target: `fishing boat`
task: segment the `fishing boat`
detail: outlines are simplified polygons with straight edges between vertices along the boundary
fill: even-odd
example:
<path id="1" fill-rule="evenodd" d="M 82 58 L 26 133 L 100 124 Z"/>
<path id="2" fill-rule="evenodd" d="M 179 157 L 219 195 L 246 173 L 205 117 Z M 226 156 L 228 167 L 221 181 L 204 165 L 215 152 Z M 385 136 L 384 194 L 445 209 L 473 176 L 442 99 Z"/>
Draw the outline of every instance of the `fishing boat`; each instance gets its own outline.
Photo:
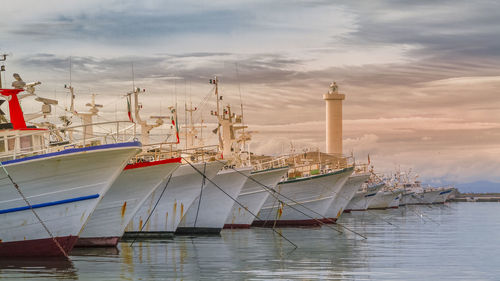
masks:
<path id="1" fill-rule="evenodd" d="M 280 180 L 288 173 L 288 167 L 280 167 L 278 168 L 272 168 L 265 170 L 252 171 L 249 178 L 246 182 L 237 198 L 238 203 L 234 203 L 232 208 L 226 220 L 224 227 L 232 229 L 237 228 L 249 228 L 255 219 L 254 215 L 258 214 L 267 199 Z"/>
<path id="2" fill-rule="evenodd" d="M 449 187 L 447 188 L 439 188 L 439 193 L 432 203 L 435 204 L 444 204 L 452 193 L 454 189 L 453 187 Z"/>
<path id="3" fill-rule="evenodd" d="M 363 172 L 361 173 L 357 173 L 350 176 L 337 195 L 328 210 L 325 217 L 329 219 L 323 222 L 335 222 L 341 215 L 346 207 L 360 188 L 363 183 L 367 181 L 370 177 L 370 173 Z"/>
<path id="4" fill-rule="evenodd" d="M 126 165 L 128 160 L 141 150 L 141 143 L 135 142 L 100 144 L 94 140 L 92 144 L 84 142 L 67 144 L 66 146 L 46 144 L 50 130 L 27 127 L 19 102 L 18 94 L 30 86 L 14 75 L 18 83 L 14 85 L 15 89 L 0 89 L 0 94 L 9 100 L 10 123 L 0 124 L 0 156 L 2 167 L 0 185 L 0 256 L 20 256 L 24 257 L 47 256 L 66 256 L 76 243 L 79 233 L 99 202 Z"/>
<path id="5" fill-rule="evenodd" d="M 388 208 L 395 199 L 397 197 L 399 197 L 399 194 L 396 194 L 389 190 L 380 190 L 374 197 L 373 199 L 368 206 L 368 209 L 374 209 L 383 210 Z"/>
<path id="6" fill-rule="evenodd" d="M 321 224 L 325 216 L 335 197 L 335 196 L 353 172 L 353 167 L 347 167 L 340 169 L 336 169 L 332 171 L 322 172 L 318 174 L 307 174 L 301 177 L 293 178 L 280 182 L 276 188 L 276 195 L 268 197 L 260 211 L 259 216 L 262 220 L 255 220 L 252 225 L 269 227 L 278 226 L 312 226 Z M 289 175 L 293 175 L 296 171 L 292 170 Z"/>
<path id="7" fill-rule="evenodd" d="M 281 178 L 284 171 L 280 170 L 254 171 L 246 144 L 250 139 L 250 132 L 245 132 L 246 126 L 242 125 L 243 116 L 233 112 L 229 104 L 221 108 L 222 96 L 219 97 L 218 78 L 216 77 L 209 82 L 214 86 L 214 92 L 216 100 L 216 109 L 210 113 L 217 119 L 218 126 L 213 132 L 218 135 L 220 158 L 227 161 L 226 167 L 217 173 L 213 180 L 207 183 L 197 199 L 190 207 L 175 233 L 180 234 L 218 234 L 225 225 L 232 224 L 239 227 L 249 225 L 253 219 L 252 213 L 256 213 L 262 204 L 263 198 L 269 194 L 262 190 L 261 181 L 265 182 L 273 187 Z M 241 198 L 242 190 L 246 187 Z M 194 110 L 191 105 L 190 111 Z"/>
<path id="8" fill-rule="evenodd" d="M 145 201 L 134 217 L 126 228 L 126 238 L 133 238 L 140 237 L 149 238 L 162 238 L 172 236 L 191 205 L 201 194 L 208 179 L 213 180 L 218 171 L 223 167 L 225 162 L 221 161 L 204 162 L 202 161 L 197 163 L 183 164 L 173 173 L 168 184 L 164 189 L 156 189 Z"/>
<path id="9" fill-rule="evenodd" d="M 399 208 L 399 207 L 403 192 L 402 190 L 392 190 L 392 192 L 396 195 L 393 199 L 389 204 L 388 208 L 390 208 L 394 209 Z"/>
<path id="10" fill-rule="evenodd" d="M 416 181 L 412 182 L 406 182 L 401 185 L 404 190 L 400 204 L 401 205 L 419 205 L 432 204 L 439 195 L 441 191 L 430 188 L 426 188 L 422 187 L 420 181 Z"/>
<path id="11" fill-rule="evenodd" d="M 364 211 L 368 209 L 368 207 L 376 195 L 385 185 L 384 183 L 379 183 L 371 186 L 367 186 L 356 192 L 355 196 L 351 200 L 343 212 L 360 211 Z"/>
<path id="12" fill-rule="evenodd" d="M 223 227 L 235 201 L 248 178 L 252 169 L 250 166 L 243 168 L 226 168 L 218 172 L 216 176 L 211 180 L 205 182 L 204 188 L 200 191 L 199 195 L 191 205 L 182 219 L 176 231 L 176 234 L 219 234 Z"/>
<path id="13" fill-rule="evenodd" d="M 147 154 L 142 154 L 138 157 L 135 157 L 124 169 L 106 194 L 102 199 L 81 233 L 76 245 L 78 247 L 104 247 L 115 246 L 124 233 L 126 227 L 135 214 L 150 195 L 156 190 L 165 186 L 173 172 L 180 166 L 181 158 L 177 157 L 163 159 L 153 158 L 148 159 Z"/>

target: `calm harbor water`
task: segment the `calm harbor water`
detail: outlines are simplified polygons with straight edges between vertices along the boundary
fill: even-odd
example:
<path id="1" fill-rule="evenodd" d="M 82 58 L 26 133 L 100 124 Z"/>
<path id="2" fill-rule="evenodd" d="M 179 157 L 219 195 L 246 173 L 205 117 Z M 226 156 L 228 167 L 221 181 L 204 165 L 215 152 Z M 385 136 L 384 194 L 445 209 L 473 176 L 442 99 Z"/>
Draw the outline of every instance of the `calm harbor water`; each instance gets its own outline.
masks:
<path id="1" fill-rule="evenodd" d="M 368 237 L 367 241 L 352 233 L 339 234 L 334 230 L 326 226 L 315 228 L 281 228 L 283 234 L 299 246 L 295 251 L 292 246 L 268 229 L 255 228 L 248 230 L 224 230 L 221 236 L 187 237 L 178 237 L 168 240 L 145 242 L 137 242 L 132 246 L 127 243 L 120 243 L 118 249 L 76 249 L 71 256 L 71 261 L 45 259 L 39 260 L 0 260 L 0 279 L 5 280 L 20 278 L 38 280 L 262 280 L 471 280 L 500 280 L 500 203 L 452 203 L 445 206 L 416 206 L 384 211 L 358 212 L 343 215 L 340 223 Z M 336 229 L 343 230 L 338 226 L 331 226 Z"/>

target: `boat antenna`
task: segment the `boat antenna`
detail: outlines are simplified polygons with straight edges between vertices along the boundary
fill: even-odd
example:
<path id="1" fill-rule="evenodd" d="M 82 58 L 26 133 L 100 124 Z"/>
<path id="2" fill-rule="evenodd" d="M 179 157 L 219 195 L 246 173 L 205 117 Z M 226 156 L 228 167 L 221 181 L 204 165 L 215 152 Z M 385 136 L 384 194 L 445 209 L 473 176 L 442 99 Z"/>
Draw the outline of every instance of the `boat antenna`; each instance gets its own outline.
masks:
<path id="1" fill-rule="evenodd" d="M 131 90 L 135 91 L 135 75 L 134 68 L 134 64 L 135 63 L 131 62 L 131 66 L 132 78 L 132 83 L 133 89 Z"/>
<path id="2" fill-rule="evenodd" d="M 69 60 L 69 72 L 70 88 L 72 85 L 72 58 L 70 55 Z"/>
<path id="3" fill-rule="evenodd" d="M 244 118 L 243 103 L 242 99 L 241 86 L 237 62 L 235 64 L 235 68 L 237 77 L 238 87 L 240 100 L 241 116 L 242 132 L 243 136 L 245 133 Z M 243 140 L 243 147 L 245 150 L 246 141 L 244 137 Z M 250 152 L 248 150 L 248 152 L 250 156 Z"/>
<path id="4" fill-rule="evenodd" d="M 0 67 L 0 88 L 2 88 L 2 81 L 1 76 L 2 72 L 5 72 L 5 65 L 2 63 L 2 65 Z M 0 55 L 0 62 L 1 62 L 5 62 L 8 55 L 4 53 Z"/>
<path id="5" fill-rule="evenodd" d="M 2 87 L 2 71 L 4 74 L 5 70 L 5 66 L 4 63 L 2 63 L 2 64 L 0 67 L 0 90 Z M 8 123 L 8 122 L 3 111 L 1 109 L 0 111 L 0 123 Z M 6 62 L 7 54 L 3 53 L 5 54 L 0 55 L 0 62 Z M 0 103 L 0 105 L 5 102 L 5 100 L 1 100 Z M 5 74 L 4 77 L 5 79 Z"/>
<path id="6" fill-rule="evenodd" d="M 135 87 L 135 79 L 134 64 L 132 60 L 131 65 L 132 83 L 133 88 L 132 90 L 132 94 L 134 94 L 134 102 L 135 100 L 134 108 L 135 116 L 137 121 L 140 122 L 140 120 L 137 120 L 138 115 L 138 111 L 137 106 L 138 108 L 137 98 L 138 100 Z M 137 134 L 137 122 L 134 122 L 134 139 L 136 138 Z"/>

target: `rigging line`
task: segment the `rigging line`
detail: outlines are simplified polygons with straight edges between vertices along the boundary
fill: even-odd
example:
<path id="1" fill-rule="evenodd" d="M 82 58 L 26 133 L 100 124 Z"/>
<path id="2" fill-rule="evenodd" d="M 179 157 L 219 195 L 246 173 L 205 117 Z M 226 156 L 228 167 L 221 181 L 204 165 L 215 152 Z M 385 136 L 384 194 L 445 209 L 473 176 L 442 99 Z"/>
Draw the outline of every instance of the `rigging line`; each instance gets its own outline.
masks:
<path id="1" fill-rule="evenodd" d="M 56 245 L 63 255 L 67 258 L 69 258 L 67 253 L 66 252 L 45 224 L 41 219 L 37 213 L 24 195 L 20 189 L 20 188 L 10 175 L 4 166 L 2 162 L 0 162 L 0 164 L 2 168 L 11 182 L 14 186 L 16 190 L 20 195 L 32 212 L 37 219 L 52 239 Z"/>
<path id="2" fill-rule="evenodd" d="M 304 215 L 309 218 L 317 222 L 321 225 L 324 225 L 329 228 L 339 233 L 343 233 L 342 232 L 326 224 L 322 221 L 315 218 L 296 208 L 288 203 L 281 200 L 273 193 L 277 193 L 284 198 L 289 200 L 295 204 L 300 206 L 309 211 L 314 213 L 314 214 L 318 215 L 323 219 L 327 221 L 336 224 L 333 220 L 325 217 L 311 209 L 300 203 L 282 194 L 271 188 L 270 188 L 263 184 L 248 176 L 233 168 L 232 169 L 251 180 L 260 185 L 281 203 Z M 365 239 L 367 239 L 367 237 L 356 232 L 344 226 L 345 229 L 360 236 Z M 274 206 L 270 208 L 274 208 Z M 218 161 L 220 160 L 215 160 Z"/>
<path id="3" fill-rule="evenodd" d="M 154 212 L 156 208 L 164 194 L 171 179 L 173 173 L 171 173 L 166 184 L 161 193 L 158 199 L 153 208 L 149 214 L 144 224 L 142 225 L 140 230 L 136 235 L 133 241 L 131 242 L 130 247 L 132 247 L 135 242 L 138 238 L 139 237 L 139 233 L 143 231 L 144 228 L 147 224 L 150 218 Z"/>
<path id="4" fill-rule="evenodd" d="M 195 118 L 193 118 L 193 121 L 197 121 L 195 123 L 199 121 L 197 120 L 200 120 L 202 116 L 201 113 L 208 103 L 210 96 L 214 90 L 215 86 L 213 87 L 212 87 L 204 97 L 200 103 L 199 103 L 197 107 L 198 107 L 200 113 L 198 114 L 200 115 Z"/>
<path id="5" fill-rule="evenodd" d="M 210 179 L 206 177 L 206 176 L 201 173 L 203 172 L 200 171 L 195 167 L 188 161 L 183 157 L 182 157 L 189 165 L 199 173 L 203 175 L 206 179 L 207 180 L 215 186 L 227 196 L 231 199 L 241 207 L 251 214 L 251 215 L 260 220 L 260 218 L 255 214 L 249 210 L 248 209 L 247 207 L 243 205 L 234 198 L 231 196 L 226 192 L 219 186 Z M 273 228 L 273 232 L 277 234 L 296 248 L 298 248 L 298 246 L 294 243 L 288 239 L 283 235 L 274 229 Z"/>
<path id="6" fill-rule="evenodd" d="M 205 186 L 206 180 L 206 163 L 205 161 L 204 165 L 202 177 L 202 183 L 200 189 L 200 193 L 198 203 L 195 220 L 194 225 L 195 228 L 196 226 L 198 217 L 201 203 L 202 198 L 203 188 Z"/>
<path id="7" fill-rule="evenodd" d="M 242 95 L 241 90 L 240 75 L 239 77 L 238 65 L 239 64 L 235 63 L 236 73 L 237 74 L 238 88 L 240 99 L 241 112 L 242 120 L 242 125 L 244 128 L 244 121 L 243 106 Z M 243 131 L 244 133 L 244 129 L 243 127 Z"/>
<path id="8" fill-rule="evenodd" d="M 266 225 L 269 220 L 269 218 L 272 213 L 273 212 L 269 212 L 267 215 L 265 221 L 264 219 L 263 228 Z M 274 208 L 275 205 L 278 200 L 278 197 L 274 197 L 274 200 L 272 206 L 271 204 L 272 208 Z"/>
<path id="9" fill-rule="evenodd" d="M 321 217 L 323 219 L 332 223 L 336 223 L 331 219 L 327 218 L 313 210 L 302 204 L 292 199 L 261 183 L 257 181 L 251 177 L 244 174 L 232 167 L 231 168 L 235 171 L 253 181 L 259 185 L 265 188 L 273 197 L 278 198 L 272 193 L 276 193 L 288 200 Z M 296 211 L 317 222 L 321 225 L 324 225 L 329 228 L 339 233 L 343 232 L 326 224 L 322 221 L 311 216 L 305 213 L 291 205 L 279 199 L 280 202 Z M 345 229 L 355 234 L 356 234 L 365 239 L 369 239 L 367 237 L 359 233 L 344 226 Z M 216 161 L 222 162 L 221 161 L 216 159 Z"/>

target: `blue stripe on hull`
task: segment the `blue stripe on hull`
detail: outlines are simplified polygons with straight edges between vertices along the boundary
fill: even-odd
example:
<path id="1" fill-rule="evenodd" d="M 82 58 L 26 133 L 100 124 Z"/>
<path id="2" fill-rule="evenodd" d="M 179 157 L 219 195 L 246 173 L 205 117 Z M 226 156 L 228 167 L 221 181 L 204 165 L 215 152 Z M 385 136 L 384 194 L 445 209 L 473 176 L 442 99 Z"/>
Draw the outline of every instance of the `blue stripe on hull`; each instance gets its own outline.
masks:
<path id="1" fill-rule="evenodd" d="M 52 206 L 64 204 L 81 201 L 98 198 L 100 194 L 95 194 L 93 195 L 85 196 L 67 199 L 62 200 L 43 203 L 32 205 L 30 206 L 34 209 Z M 0 214 L 29 210 L 31 208 L 28 206 L 22 206 L 24 207 L 19 207 L 7 209 L 0 210 Z"/>
<path id="2" fill-rule="evenodd" d="M 439 193 L 439 195 L 446 194 L 452 192 L 452 190 L 447 190 L 449 191 L 444 191 Z"/>
<path id="3" fill-rule="evenodd" d="M 50 157 L 61 155 L 76 153 L 86 151 L 103 150 L 103 149 L 123 147 L 141 147 L 141 142 L 127 142 L 125 143 L 107 144 L 103 145 L 93 146 L 78 148 L 71 148 L 56 152 L 26 157 L 2 162 L 3 166 L 4 165 L 26 161 Z"/>

